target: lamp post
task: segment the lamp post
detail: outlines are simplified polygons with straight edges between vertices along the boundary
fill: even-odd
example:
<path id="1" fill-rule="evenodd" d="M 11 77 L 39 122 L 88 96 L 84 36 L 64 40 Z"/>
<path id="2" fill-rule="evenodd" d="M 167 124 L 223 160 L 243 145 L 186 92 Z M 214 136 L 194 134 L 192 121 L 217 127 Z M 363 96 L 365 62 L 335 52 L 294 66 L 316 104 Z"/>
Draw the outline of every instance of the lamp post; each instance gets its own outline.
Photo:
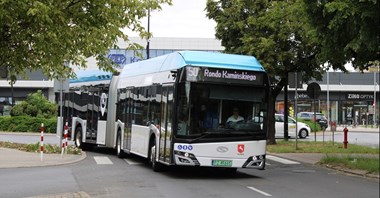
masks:
<path id="1" fill-rule="evenodd" d="M 150 54 L 149 50 L 151 49 L 149 49 L 150 45 L 149 47 L 150 42 L 149 44 L 150 40 L 150 34 L 149 36 L 150 30 L 150 8 L 148 8 L 148 24 L 147 28 L 148 32 L 148 36 L 146 49 L 147 59 L 148 59 L 150 58 Z"/>

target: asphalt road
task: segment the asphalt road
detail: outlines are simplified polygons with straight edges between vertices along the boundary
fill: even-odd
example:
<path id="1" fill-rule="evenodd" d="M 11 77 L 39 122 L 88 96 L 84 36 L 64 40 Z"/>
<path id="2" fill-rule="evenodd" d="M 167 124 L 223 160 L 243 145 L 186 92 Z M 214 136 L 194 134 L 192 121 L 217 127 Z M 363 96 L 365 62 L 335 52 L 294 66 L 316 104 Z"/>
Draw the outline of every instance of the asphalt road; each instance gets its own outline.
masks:
<path id="1" fill-rule="evenodd" d="M 1 197 L 74 197 L 80 193 L 83 197 L 130 197 L 137 198 L 141 197 L 188 198 L 203 197 L 207 198 L 224 197 L 229 198 L 250 197 L 259 198 L 263 197 L 300 198 L 306 197 L 313 198 L 329 197 L 335 198 L 379 197 L 378 180 L 366 179 L 360 177 L 347 175 L 331 170 L 307 164 L 284 164 L 277 161 L 268 160 L 267 170 L 262 171 L 247 169 L 240 169 L 235 175 L 227 174 L 222 171 L 213 169 L 202 169 L 176 168 L 157 173 L 152 171 L 143 159 L 137 157 L 121 159 L 112 154 L 113 150 L 97 148 L 93 151 L 88 151 L 86 159 L 75 164 L 58 166 L 9 169 L 0 169 L 0 187 Z"/>

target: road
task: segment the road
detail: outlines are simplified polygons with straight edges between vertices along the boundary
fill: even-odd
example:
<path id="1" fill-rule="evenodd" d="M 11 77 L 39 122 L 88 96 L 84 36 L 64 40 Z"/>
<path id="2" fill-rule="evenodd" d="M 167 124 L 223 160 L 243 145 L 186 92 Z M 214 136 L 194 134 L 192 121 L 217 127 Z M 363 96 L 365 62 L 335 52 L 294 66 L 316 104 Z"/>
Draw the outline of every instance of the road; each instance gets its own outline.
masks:
<path id="1" fill-rule="evenodd" d="M 0 187 L 1 197 L 42 197 L 48 195 L 59 197 L 72 197 L 79 194 L 83 197 L 128 197 L 137 198 L 141 197 L 186 198 L 203 197 L 207 198 L 224 197 L 228 198 L 251 197 L 257 198 L 268 197 L 295 198 L 301 197 L 316 198 L 325 197 L 338 198 L 379 197 L 378 180 L 366 179 L 360 177 L 344 175 L 335 171 L 307 164 L 282 162 L 275 160 L 268 160 L 267 169 L 263 171 L 248 169 L 239 169 L 237 174 L 227 174 L 220 170 L 180 168 L 174 168 L 158 173 L 152 171 L 145 161 L 138 157 L 121 159 L 112 154 L 113 150 L 97 148 L 92 151 L 87 151 L 87 159 L 74 164 L 57 166 L 13 169 L 0 169 Z"/>

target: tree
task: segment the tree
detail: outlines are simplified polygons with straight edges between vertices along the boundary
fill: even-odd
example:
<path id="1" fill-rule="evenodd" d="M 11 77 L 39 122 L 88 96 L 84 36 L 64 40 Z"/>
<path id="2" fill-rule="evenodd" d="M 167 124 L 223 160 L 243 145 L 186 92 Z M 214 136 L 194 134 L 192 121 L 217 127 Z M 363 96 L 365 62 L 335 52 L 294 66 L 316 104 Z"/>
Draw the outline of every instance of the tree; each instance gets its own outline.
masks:
<path id="1" fill-rule="evenodd" d="M 380 10 L 379 0 L 362 0 L 358 1 L 348 0 L 335 0 L 325 1 L 303 0 L 303 4 L 308 21 L 316 31 L 321 50 L 318 57 L 322 63 L 328 63 L 334 68 L 338 68 L 348 62 L 352 61 L 353 66 L 362 70 L 366 70 L 371 63 L 380 60 Z"/>
<path id="2" fill-rule="evenodd" d="M 208 0 L 206 8 L 208 17 L 216 21 L 216 37 L 221 40 L 226 52 L 232 53 L 252 55 L 257 57 L 268 73 L 273 86 L 268 103 L 270 104 L 268 115 L 269 124 L 268 129 L 268 143 L 272 144 L 276 143 L 275 139 L 274 114 L 275 101 L 282 88 L 287 85 L 288 72 L 304 72 L 304 81 L 312 77 L 321 78 L 321 74 L 326 68 L 320 67 L 317 60 L 316 55 L 319 51 L 315 34 L 315 32 L 304 22 L 305 16 L 301 9 L 302 5 L 296 0 L 279 1 L 259 0 L 255 1 L 245 0 L 240 1 L 226 0 Z"/>
<path id="3" fill-rule="evenodd" d="M 37 70 L 42 70 L 44 74 L 51 78 L 66 76 L 71 73 L 70 69 L 63 66 L 65 61 L 80 67 L 86 67 L 85 63 L 85 59 L 94 55 L 99 62 L 99 68 L 108 71 L 112 71 L 112 62 L 104 56 L 110 48 L 118 48 L 114 45 L 119 37 L 128 42 L 128 36 L 123 33 L 122 28 L 128 28 L 139 33 L 141 37 L 146 38 L 150 35 L 145 30 L 141 23 L 141 18 L 147 15 L 147 9 L 155 10 L 160 9 L 160 4 L 165 3 L 171 3 L 171 0 L 147 0 L 143 1 L 135 0 L 98 0 L 94 1 L 76 0 L 62 0 L 58 1 L 44 0 L 0 0 L 0 67 L 7 67 L 10 76 L 16 76 L 13 74 L 23 74 L 27 69 L 32 71 Z M 139 45 L 131 44 L 128 49 L 136 49 Z M 15 77 L 10 80 L 14 81 Z"/>

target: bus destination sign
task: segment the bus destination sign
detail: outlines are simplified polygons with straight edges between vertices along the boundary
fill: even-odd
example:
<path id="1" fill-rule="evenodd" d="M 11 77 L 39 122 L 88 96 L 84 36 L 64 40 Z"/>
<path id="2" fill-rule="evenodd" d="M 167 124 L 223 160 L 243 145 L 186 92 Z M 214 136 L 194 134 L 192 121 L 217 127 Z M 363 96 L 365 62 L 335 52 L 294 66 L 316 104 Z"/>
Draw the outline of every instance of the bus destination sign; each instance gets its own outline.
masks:
<path id="1" fill-rule="evenodd" d="M 233 70 L 214 68 L 187 67 L 186 68 L 186 79 L 189 81 L 193 81 L 197 82 L 201 81 L 214 82 L 240 83 L 246 83 L 256 85 L 263 85 L 263 74 L 259 72 L 247 71 L 237 70 Z"/>

